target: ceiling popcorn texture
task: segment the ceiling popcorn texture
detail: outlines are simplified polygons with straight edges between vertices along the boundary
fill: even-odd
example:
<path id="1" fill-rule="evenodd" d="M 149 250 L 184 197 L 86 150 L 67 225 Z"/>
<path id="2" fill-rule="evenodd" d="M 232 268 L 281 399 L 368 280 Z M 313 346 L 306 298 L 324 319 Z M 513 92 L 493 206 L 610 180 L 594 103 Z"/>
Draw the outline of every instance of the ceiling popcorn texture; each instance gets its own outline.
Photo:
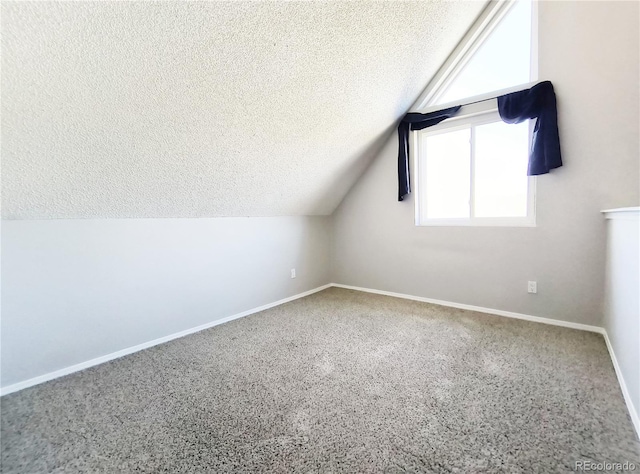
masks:
<path id="1" fill-rule="evenodd" d="M 329 215 L 364 170 L 384 136 L 415 99 L 485 5 L 481 2 L 422 1 L 416 2 L 2 2 L 2 209 L 4 218 L 189 217 L 303 215 Z"/>

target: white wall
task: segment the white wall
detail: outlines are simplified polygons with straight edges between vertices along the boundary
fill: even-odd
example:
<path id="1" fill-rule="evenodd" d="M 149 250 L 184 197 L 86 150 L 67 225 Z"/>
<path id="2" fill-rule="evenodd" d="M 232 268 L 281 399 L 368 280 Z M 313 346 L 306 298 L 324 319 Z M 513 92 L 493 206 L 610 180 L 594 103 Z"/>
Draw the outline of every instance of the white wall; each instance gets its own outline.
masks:
<path id="1" fill-rule="evenodd" d="M 639 37 L 638 30 L 639 6 L 637 2 L 541 2 L 539 6 L 539 78 L 553 81 L 558 98 L 560 135 L 565 166 L 537 179 L 537 228 L 414 227 L 414 199 L 397 202 L 397 136 L 393 135 L 370 167 L 334 213 L 334 282 L 595 325 L 602 324 L 605 257 L 605 226 L 600 209 L 633 205 L 639 202 L 639 86 L 638 77 Z M 538 280 L 538 295 L 527 294 L 527 280 Z"/>
<path id="2" fill-rule="evenodd" d="M 321 286 L 329 282 L 331 221 L 325 217 L 273 217 L 266 218 L 47 220 L 4 221 L 2 225 L 2 387 L 6 386 L 222 318 Z M 290 269 L 296 267 L 297 279 L 290 279 Z"/>
<path id="3" fill-rule="evenodd" d="M 620 370 L 624 380 L 633 409 L 629 408 L 640 435 L 640 421 L 637 416 L 640 405 L 640 237 L 640 208 L 632 212 L 608 213 L 611 220 L 608 221 L 607 248 L 606 298 L 604 324 Z"/>

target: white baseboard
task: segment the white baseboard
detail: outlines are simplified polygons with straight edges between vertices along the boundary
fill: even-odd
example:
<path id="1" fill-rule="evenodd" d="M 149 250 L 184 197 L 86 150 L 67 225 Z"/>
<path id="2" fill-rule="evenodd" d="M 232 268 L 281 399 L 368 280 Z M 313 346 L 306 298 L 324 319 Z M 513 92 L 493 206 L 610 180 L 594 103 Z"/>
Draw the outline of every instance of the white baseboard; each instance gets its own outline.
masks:
<path id="1" fill-rule="evenodd" d="M 134 353 L 154 346 L 210 328 L 240 318 L 304 297 L 323 290 L 330 287 L 331 283 L 317 288 L 239 313 L 198 326 L 118 351 L 61 369 L 4 387 L 0 388 L 0 397 L 29 387 L 30 387 L 79 371 Z"/>
<path id="2" fill-rule="evenodd" d="M 335 287 L 383 295 L 461 309 L 485 313 L 535 322 L 587 331 L 602 334 L 611 358 L 618 381 L 634 427 L 638 437 L 640 440 L 640 419 L 637 411 L 626 385 L 623 375 L 616 358 L 615 353 L 605 329 L 601 327 L 576 323 L 506 311 L 427 298 L 404 294 L 347 285 L 333 283 L 329 286 Z"/>
<path id="3" fill-rule="evenodd" d="M 628 409 L 629 413 L 631 419 L 638 437 L 640 440 L 640 418 L 627 387 L 622 372 L 620 368 L 612 345 L 606 331 L 604 331 L 604 337 L 618 380 L 622 393 Z"/>
<path id="4" fill-rule="evenodd" d="M 604 335 L 604 329 L 600 327 L 542 317 L 507 311 L 464 304 L 398 293 L 359 287 L 347 285 L 332 283 L 331 286 L 341 288 L 383 295 L 405 299 L 423 302 L 460 309 L 496 315 L 546 324 L 599 333 Z"/>
<path id="5" fill-rule="evenodd" d="M 315 293 L 331 287 L 348 289 L 434 304 L 444 306 L 496 315 L 552 325 L 599 333 L 603 335 L 631 418 L 636 431 L 640 438 L 640 418 L 629 393 L 606 330 L 600 327 L 494 309 L 404 294 L 334 283 L 330 283 L 305 292 L 264 305 L 192 328 L 112 353 L 4 387 L 0 388 L 0 396 L 2 396 L 76 372 L 176 339 L 182 337 L 289 302 Z"/>

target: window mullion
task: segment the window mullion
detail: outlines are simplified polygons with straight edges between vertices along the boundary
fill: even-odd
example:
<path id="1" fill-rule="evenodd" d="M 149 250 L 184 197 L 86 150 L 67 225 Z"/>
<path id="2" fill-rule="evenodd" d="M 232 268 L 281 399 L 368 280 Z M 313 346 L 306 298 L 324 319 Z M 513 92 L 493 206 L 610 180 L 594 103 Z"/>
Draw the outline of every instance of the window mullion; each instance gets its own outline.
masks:
<path id="1" fill-rule="evenodd" d="M 469 199 L 470 213 L 470 217 L 472 220 L 475 216 L 475 154 L 476 142 L 475 137 L 476 135 L 475 130 L 476 126 L 471 126 L 470 131 L 470 195 Z"/>

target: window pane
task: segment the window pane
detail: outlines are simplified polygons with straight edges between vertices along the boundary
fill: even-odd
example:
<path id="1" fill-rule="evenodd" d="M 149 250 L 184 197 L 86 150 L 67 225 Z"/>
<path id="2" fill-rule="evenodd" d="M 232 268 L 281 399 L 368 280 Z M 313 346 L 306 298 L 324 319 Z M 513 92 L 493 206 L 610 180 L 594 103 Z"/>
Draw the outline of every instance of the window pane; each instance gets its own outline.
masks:
<path id="1" fill-rule="evenodd" d="M 424 207 L 426 218 L 470 218 L 470 128 L 462 130 L 430 136 L 422 142 L 424 147 L 421 154 L 427 159 L 422 167 L 424 184 L 426 189 Z"/>
<path id="2" fill-rule="evenodd" d="M 527 176 L 528 150 L 528 120 L 520 124 L 506 124 L 502 122 L 493 123 L 476 127 L 475 174 L 475 217 L 527 217 L 527 192 L 528 180 Z"/>
<path id="3" fill-rule="evenodd" d="M 530 76 L 531 12 L 531 0 L 518 0 L 464 67 L 448 88 L 435 103 L 441 104 L 508 87 L 529 82 Z"/>

